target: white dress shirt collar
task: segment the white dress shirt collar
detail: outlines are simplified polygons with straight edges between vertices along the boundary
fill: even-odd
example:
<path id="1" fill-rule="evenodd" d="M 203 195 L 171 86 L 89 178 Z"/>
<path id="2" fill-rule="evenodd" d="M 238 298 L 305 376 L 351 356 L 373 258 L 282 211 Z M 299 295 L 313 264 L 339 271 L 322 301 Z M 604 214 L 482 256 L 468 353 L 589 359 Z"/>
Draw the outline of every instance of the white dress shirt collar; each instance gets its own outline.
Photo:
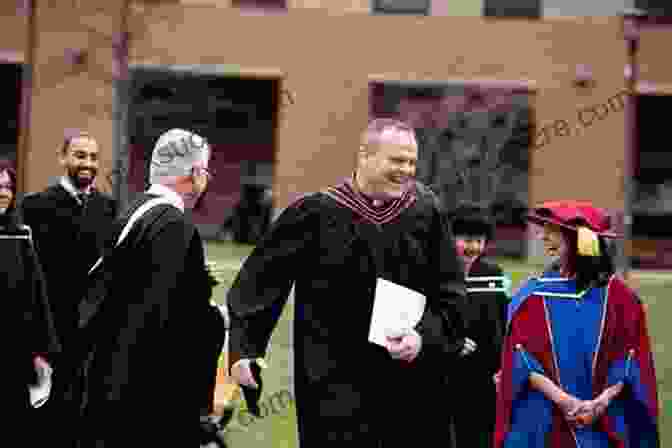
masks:
<path id="1" fill-rule="evenodd" d="M 176 192 L 169 188 L 163 185 L 159 184 L 152 184 L 147 191 L 148 194 L 156 195 L 161 196 L 166 198 L 177 208 L 184 212 L 184 202 L 182 198 Z"/>

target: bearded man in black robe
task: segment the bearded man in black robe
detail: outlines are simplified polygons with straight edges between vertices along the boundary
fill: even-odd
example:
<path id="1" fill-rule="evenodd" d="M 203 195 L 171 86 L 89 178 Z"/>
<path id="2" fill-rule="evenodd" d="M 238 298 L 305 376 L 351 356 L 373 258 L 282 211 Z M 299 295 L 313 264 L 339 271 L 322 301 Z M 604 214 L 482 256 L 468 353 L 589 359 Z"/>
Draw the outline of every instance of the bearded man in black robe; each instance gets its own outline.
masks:
<path id="1" fill-rule="evenodd" d="M 412 127 L 394 119 L 373 120 L 362 135 L 356 171 L 351 178 L 326 190 L 304 196 L 283 211 L 243 265 L 227 297 L 231 317 L 230 342 L 233 378 L 247 390 L 258 386 L 252 371 L 252 361 L 265 355 L 270 336 L 295 282 L 295 393 L 300 448 L 341 447 L 348 443 L 369 447 L 407 447 L 434 433 L 446 440 L 441 404 L 437 399 L 445 373 L 464 349 L 461 312 L 465 302 L 465 278 L 445 216 L 441 213 L 436 197 L 424 186 L 414 181 L 418 147 Z M 386 344 L 369 343 L 370 324 L 378 279 L 387 280 L 425 295 L 427 304 L 418 325 L 388 334 Z"/>
<path id="2" fill-rule="evenodd" d="M 80 393 L 76 373 L 78 358 L 78 304 L 83 294 L 88 272 L 99 256 L 111 231 L 117 211 L 117 202 L 108 195 L 98 190 L 95 185 L 99 169 L 99 146 L 94 136 L 82 131 L 78 131 L 66 136 L 59 150 L 58 159 L 64 171 L 58 182 L 43 191 L 28 195 L 22 200 L 21 211 L 25 224 L 31 227 L 36 250 L 46 278 L 46 286 L 55 326 L 63 350 L 55 366 L 51 398 L 45 405 L 34 413 L 42 429 L 38 434 L 43 440 L 37 445 L 55 445 L 66 448 L 74 446 Z"/>
<path id="3" fill-rule="evenodd" d="M 119 448 L 153 446 L 179 446 L 195 442 L 195 408 L 203 404 L 204 388 L 211 387 L 209 379 L 216 374 L 211 359 L 214 355 L 209 335 L 218 321 L 213 318 L 213 313 L 219 313 L 210 303 L 213 283 L 206 267 L 203 242 L 197 229 L 185 213 L 200 205 L 210 177 L 208 166 L 211 150 L 204 138 L 184 130 L 174 129 L 162 134 L 155 147 L 150 168 L 150 188 L 138 198 L 120 218 L 114 233 L 114 243 L 132 213 L 152 198 L 164 197 L 169 203 L 155 205 L 136 221 L 123 242 L 113 250 L 108 248 L 105 261 L 111 277 L 106 297 L 83 331 L 82 336 L 93 345 L 86 371 L 86 401 L 83 411 L 81 448 Z"/>

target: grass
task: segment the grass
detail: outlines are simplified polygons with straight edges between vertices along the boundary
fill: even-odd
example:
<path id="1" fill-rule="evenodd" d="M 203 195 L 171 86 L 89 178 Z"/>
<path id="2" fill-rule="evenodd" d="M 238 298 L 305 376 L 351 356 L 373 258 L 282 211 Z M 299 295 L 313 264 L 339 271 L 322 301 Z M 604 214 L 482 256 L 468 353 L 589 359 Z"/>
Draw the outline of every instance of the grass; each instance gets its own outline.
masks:
<path id="1" fill-rule="evenodd" d="M 668 421 L 672 426 L 672 384 L 665 384 L 665 378 L 669 377 L 672 382 L 672 347 L 670 353 L 664 353 L 664 342 L 672 333 L 666 319 L 672 314 L 672 303 L 666 293 L 672 289 L 672 272 L 668 275 L 648 276 L 635 274 L 638 293 L 648 306 L 648 323 L 653 345 L 661 410 L 659 422 L 661 433 L 661 445 L 672 444 L 672 428 L 666 429 Z M 227 437 L 230 447 L 251 448 L 262 447 L 297 448 L 296 418 L 293 404 L 277 413 L 250 423 L 240 415 L 240 411 L 245 409 L 244 401 L 240 401 L 238 413 L 228 428 Z M 264 376 L 264 397 L 282 390 L 293 390 L 290 384 L 290 325 L 293 314 L 293 307 L 290 300 L 271 338 L 269 354 L 269 367 Z M 222 282 L 216 289 L 214 300 L 218 302 L 222 302 L 228 289 L 235 278 L 237 267 L 252 250 L 252 246 L 237 245 L 232 243 L 210 242 L 207 246 L 207 255 L 209 259 L 217 262 L 219 275 Z M 511 275 L 514 287 L 532 273 L 538 271 L 542 266 L 522 263 L 515 260 L 502 258 L 496 260 L 505 271 Z"/>

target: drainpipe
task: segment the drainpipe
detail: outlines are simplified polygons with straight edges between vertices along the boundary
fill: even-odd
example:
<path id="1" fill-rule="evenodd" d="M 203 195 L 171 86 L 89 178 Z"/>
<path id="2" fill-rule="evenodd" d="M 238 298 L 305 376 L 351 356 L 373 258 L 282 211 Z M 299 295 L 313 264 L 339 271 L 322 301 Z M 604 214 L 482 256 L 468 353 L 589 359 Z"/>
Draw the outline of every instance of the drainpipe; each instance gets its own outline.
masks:
<path id="1" fill-rule="evenodd" d="M 23 13 L 27 18 L 27 37 L 25 49 L 24 63 L 22 69 L 21 93 L 20 122 L 20 136 L 17 151 L 16 170 L 17 168 L 17 192 L 22 195 L 27 193 L 27 183 L 26 179 L 28 170 L 27 168 L 31 143 L 31 124 L 32 100 L 35 59 L 35 55 L 37 43 L 36 8 L 36 0 L 24 0 L 22 5 Z"/>
<path id="2" fill-rule="evenodd" d="M 639 31 L 640 19 L 646 15 L 641 9 L 628 9 L 622 12 L 622 32 L 627 45 L 628 59 L 628 64 L 626 68 L 626 81 L 628 93 L 625 118 L 626 122 L 626 150 L 623 174 L 624 186 L 623 225 L 623 244 L 619 246 L 618 263 L 623 275 L 627 279 L 631 270 L 632 246 L 632 230 L 633 222 L 632 205 L 635 199 L 634 167 L 637 155 L 637 88 L 639 77 L 638 53 L 640 38 Z M 630 250 L 626 250 L 626 243 L 629 243 Z"/>
<path id="3" fill-rule="evenodd" d="M 129 71 L 128 67 L 129 47 L 128 17 L 130 12 L 130 0 L 125 0 L 122 6 L 120 28 L 114 37 L 113 50 L 113 69 L 114 73 L 113 90 L 115 94 L 113 101 L 113 161 L 114 165 L 113 188 L 113 195 L 119 202 L 119 208 L 125 208 L 129 201 L 128 183 L 129 177 L 128 115 L 130 101 L 129 96 Z"/>

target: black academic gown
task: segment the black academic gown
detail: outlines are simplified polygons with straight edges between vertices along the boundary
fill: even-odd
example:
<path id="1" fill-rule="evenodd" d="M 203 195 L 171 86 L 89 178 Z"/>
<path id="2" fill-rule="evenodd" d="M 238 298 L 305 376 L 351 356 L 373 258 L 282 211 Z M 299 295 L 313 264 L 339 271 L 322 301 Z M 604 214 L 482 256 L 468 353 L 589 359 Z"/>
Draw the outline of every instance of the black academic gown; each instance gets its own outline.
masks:
<path id="1" fill-rule="evenodd" d="M 46 277 L 48 290 L 57 330 L 66 356 L 69 352 L 68 347 L 70 341 L 77 338 L 78 318 L 78 305 L 85 285 L 88 272 L 100 255 L 106 241 L 110 236 L 113 222 L 116 216 L 116 201 L 104 194 L 93 190 L 84 208 L 61 184 L 48 187 L 45 191 L 28 195 L 22 200 L 21 211 L 24 222 L 32 228 L 36 248 Z"/>
<path id="2" fill-rule="evenodd" d="M 39 193 L 27 195 L 21 203 L 21 213 L 26 224 L 32 228 L 36 249 L 45 274 L 48 294 L 58 336 L 63 350 L 54 371 L 54 383 L 51 400 L 35 413 L 45 429 L 42 433 L 46 438 L 43 442 L 62 446 L 73 446 L 78 406 L 79 386 L 75 379 L 78 337 L 78 304 L 83 294 L 88 272 L 100 255 L 106 240 L 110 235 L 117 210 L 116 201 L 101 192 L 93 190 L 85 206 L 80 205 L 74 197 L 60 184 L 56 184 Z"/>
<path id="3" fill-rule="evenodd" d="M 323 192 L 309 195 L 288 207 L 273 224 L 270 230 L 246 260 L 227 297 L 231 316 L 230 342 L 231 360 L 264 356 L 270 335 L 280 315 L 293 282 L 295 286 L 295 391 L 300 448 L 343 447 L 347 443 L 370 447 L 412 446 L 420 438 L 435 436 L 445 438 L 446 432 L 441 422 L 436 420 L 442 404 L 435 399 L 441 376 L 449 368 L 461 346 L 461 310 L 465 296 L 463 272 L 455 252 L 454 241 L 431 193 L 418 183 L 415 201 L 398 213 L 390 209 L 388 222 L 375 224 L 345 203 L 366 200 L 361 194 L 340 196 Z M 377 276 L 426 294 L 428 298 L 426 311 L 417 329 L 424 339 L 420 356 L 411 364 L 392 359 L 386 349 L 367 342 Z"/>
<path id="4" fill-rule="evenodd" d="M 202 374 L 203 351 L 212 352 L 211 347 L 201 350 L 205 323 L 212 319 L 210 302 L 211 286 L 205 267 L 203 242 L 195 226 L 175 206 L 162 204 L 154 207 L 135 223 L 125 240 L 107 259 L 112 275 L 107 297 L 83 331 L 82 336 L 92 343 L 92 351 L 87 370 L 86 404 L 83 409 L 81 448 L 124 448 L 134 446 L 178 446 L 195 442 L 195 417 L 197 404 L 187 405 L 203 396 L 204 378 Z M 121 218 L 114 232 L 114 242 L 128 219 Z M 144 194 L 131 207 L 131 211 L 153 196 Z"/>
<path id="5" fill-rule="evenodd" d="M 46 293 L 44 278 L 40 264 L 29 238 L 29 229 L 19 225 L 15 216 L 0 215 L 0 253 L 2 257 L 0 264 L 0 295 L 3 299 L 3 325 L 4 345 L 2 358 L 4 375 L 0 387 L 4 407 L 7 411 L 3 428 L 3 437 L 6 441 L 17 440 L 19 444 L 30 444 L 34 442 L 34 414 L 29 402 L 28 385 L 36 382 L 37 378 L 33 364 L 33 357 L 39 354 L 53 364 L 57 358 L 60 348 L 54 327 Z"/>
<path id="6" fill-rule="evenodd" d="M 450 376 L 449 386 L 455 407 L 453 414 L 456 447 L 492 447 L 495 421 L 496 393 L 493 376 L 499 369 L 508 300 L 506 293 L 502 291 L 483 291 L 483 289 L 502 289 L 504 283 L 500 280 L 493 280 L 489 278 L 504 276 L 499 266 L 479 258 L 473 263 L 467 276 L 468 303 L 466 316 L 467 328 L 465 335 L 477 343 L 477 350 L 461 359 Z"/>

